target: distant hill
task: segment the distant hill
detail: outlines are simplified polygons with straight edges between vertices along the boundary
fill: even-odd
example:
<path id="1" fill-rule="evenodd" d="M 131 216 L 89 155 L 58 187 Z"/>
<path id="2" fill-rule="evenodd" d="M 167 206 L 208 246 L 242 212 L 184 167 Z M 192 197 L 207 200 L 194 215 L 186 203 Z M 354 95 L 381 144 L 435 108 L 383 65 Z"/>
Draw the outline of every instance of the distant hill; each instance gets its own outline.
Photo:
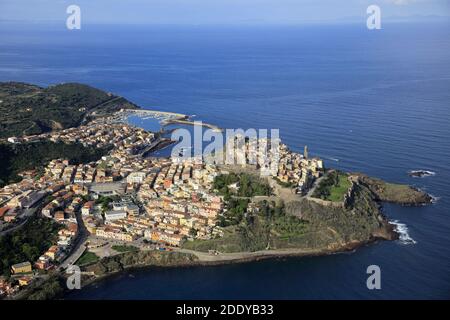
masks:
<path id="1" fill-rule="evenodd" d="M 136 109 L 140 107 L 123 98 L 86 85 L 75 83 L 60 84 L 44 88 L 34 85 L 16 82 L 0 82 L 0 138 L 44 133 L 57 129 L 62 129 L 77 126 L 94 112 L 98 114 L 108 114 L 123 109 Z"/>

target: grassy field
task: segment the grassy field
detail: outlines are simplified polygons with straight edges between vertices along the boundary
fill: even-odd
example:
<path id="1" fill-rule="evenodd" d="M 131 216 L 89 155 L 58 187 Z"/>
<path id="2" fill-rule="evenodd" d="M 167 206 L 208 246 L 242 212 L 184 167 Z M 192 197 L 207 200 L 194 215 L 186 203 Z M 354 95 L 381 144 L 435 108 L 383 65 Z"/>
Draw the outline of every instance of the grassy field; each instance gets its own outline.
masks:
<path id="1" fill-rule="evenodd" d="M 209 250 L 216 250 L 220 252 L 238 252 L 243 251 L 241 239 L 238 232 L 236 232 L 236 226 L 232 226 L 224 229 L 224 237 L 215 239 L 207 240 L 201 240 L 187 241 L 183 244 L 183 248 L 189 249 L 197 251 L 207 252 Z"/>
<path id="2" fill-rule="evenodd" d="M 139 251 L 139 248 L 135 247 L 136 246 L 126 245 L 113 245 L 111 248 L 116 251 L 119 252 L 123 253 L 124 252 Z"/>
<path id="3" fill-rule="evenodd" d="M 336 202 L 340 202 L 344 200 L 344 196 L 347 192 L 351 185 L 350 181 L 348 180 L 348 176 L 344 174 L 339 174 L 338 177 L 338 184 L 330 187 L 330 194 L 326 199 L 326 200 Z"/>
<path id="4" fill-rule="evenodd" d="M 76 264 L 81 266 L 95 263 L 100 260 L 99 259 L 99 258 L 95 253 L 87 251 L 85 252 L 84 252 L 82 256 L 77 260 Z"/>
<path id="5" fill-rule="evenodd" d="M 348 179 L 348 175 L 342 172 L 334 171 L 327 174 L 321 182 L 314 192 L 313 197 L 320 198 L 327 201 L 340 202 L 344 200 L 344 196 L 347 192 L 350 187 L 351 187 L 351 183 Z"/>

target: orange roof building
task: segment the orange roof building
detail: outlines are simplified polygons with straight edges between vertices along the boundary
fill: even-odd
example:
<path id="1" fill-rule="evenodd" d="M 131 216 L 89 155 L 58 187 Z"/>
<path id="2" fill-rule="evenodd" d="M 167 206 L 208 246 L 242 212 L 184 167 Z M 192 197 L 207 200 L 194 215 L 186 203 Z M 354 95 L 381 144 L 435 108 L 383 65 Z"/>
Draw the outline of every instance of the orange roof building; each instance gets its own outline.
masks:
<path id="1" fill-rule="evenodd" d="M 1 207 L 0 210 L 0 218 L 2 218 L 11 208 L 6 206 L 5 207 Z"/>

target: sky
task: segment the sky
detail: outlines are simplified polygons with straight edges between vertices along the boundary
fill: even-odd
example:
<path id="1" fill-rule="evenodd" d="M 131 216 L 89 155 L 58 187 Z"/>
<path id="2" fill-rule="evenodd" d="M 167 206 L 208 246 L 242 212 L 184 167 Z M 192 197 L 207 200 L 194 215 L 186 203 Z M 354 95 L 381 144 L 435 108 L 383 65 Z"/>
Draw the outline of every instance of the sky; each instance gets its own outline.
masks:
<path id="1" fill-rule="evenodd" d="M 33 23 L 47 21 L 65 21 L 67 17 L 66 8 L 73 4 L 80 6 L 83 23 L 132 24 L 184 24 L 195 25 L 212 24 L 229 25 L 252 24 L 285 24 L 320 23 L 353 21 L 367 17 L 366 10 L 369 5 L 376 4 L 381 8 L 382 17 L 388 19 L 434 19 L 438 16 L 450 17 L 450 0 L 0 0 L 0 21 L 21 21 Z"/>

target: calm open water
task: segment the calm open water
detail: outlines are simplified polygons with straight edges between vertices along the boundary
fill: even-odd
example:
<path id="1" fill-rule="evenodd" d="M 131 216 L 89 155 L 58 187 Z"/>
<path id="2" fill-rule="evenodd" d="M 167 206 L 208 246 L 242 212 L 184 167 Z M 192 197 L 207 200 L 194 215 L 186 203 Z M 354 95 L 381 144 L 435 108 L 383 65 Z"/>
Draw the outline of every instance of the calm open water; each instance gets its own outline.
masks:
<path id="1" fill-rule="evenodd" d="M 171 269 L 151 268 L 115 276 L 68 295 L 68 299 L 193 299 L 200 298 L 251 299 L 294 299 L 301 298 L 322 299 L 431 298 L 450 299 L 450 178 L 449 167 L 450 145 L 450 23 L 385 24 L 382 31 L 369 31 L 362 24 L 290 27 L 205 28 L 199 27 L 133 27 L 85 26 L 79 31 L 67 31 L 63 26 L 17 26 L 3 25 L 0 29 L 0 81 L 22 81 L 45 85 L 63 82 L 82 82 L 119 94 L 144 107 L 185 113 L 225 128 L 279 128 L 283 139 L 292 149 L 300 151 L 306 143 L 312 154 L 324 157 L 327 165 L 347 170 L 359 171 L 391 181 L 412 184 L 425 190 L 439 199 L 436 203 L 427 207 L 405 208 L 393 205 L 385 205 L 386 216 L 403 224 L 404 241 L 382 242 L 359 249 L 355 252 L 322 257 L 297 258 L 212 267 L 175 268 Z M 382 290 L 372 292 L 366 288 L 366 267 L 373 264 L 381 266 Z M 436 172 L 435 176 L 420 179 L 408 177 L 407 172 L 413 169 L 426 169 Z"/>

